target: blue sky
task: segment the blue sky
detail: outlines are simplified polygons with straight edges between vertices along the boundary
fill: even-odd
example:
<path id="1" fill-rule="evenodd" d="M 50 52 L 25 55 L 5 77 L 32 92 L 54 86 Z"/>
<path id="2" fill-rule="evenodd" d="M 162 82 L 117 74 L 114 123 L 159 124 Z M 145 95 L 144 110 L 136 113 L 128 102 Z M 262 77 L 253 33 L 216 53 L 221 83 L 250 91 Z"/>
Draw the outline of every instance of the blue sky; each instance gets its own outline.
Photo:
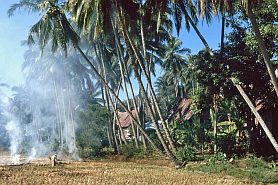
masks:
<path id="1" fill-rule="evenodd" d="M 0 83 L 6 83 L 12 86 L 17 85 L 21 85 L 24 81 L 23 75 L 21 71 L 21 65 L 23 61 L 23 55 L 27 48 L 26 46 L 21 46 L 21 41 L 26 40 L 28 32 L 31 26 L 39 19 L 39 15 L 29 14 L 25 12 L 16 12 L 14 16 L 10 18 L 7 15 L 7 11 L 12 4 L 17 2 L 20 0 L 0 0 L 1 5 L 0 6 Z M 220 38 L 220 30 L 221 28 L 219 20 L 215 18 L 211 25 L 207 26 L 205 23 L 203 24 L 200 23 L 199 27 L 202 33 L 209 44 L 214 50 L 218 47 Z M 184 47 L 190 48 L 193 53 L 195 53 L 201 49 L 204 48 L 200 40 L 192 28 L 189 34 L 185 29 L 182 29 L 180 36 L 181 40 L 183 41 Z"/>
<path id="2" fill-rule="evenodd" d="M 21 46 L 21 42 L 27 38 L 28 31 L 31 25 L 39 18 L 33 15 L 28 15 L 25 13 L 16 13 L 14 17 L 9 18 L 7 15 L 7 11 L 12 4 L 18 2 L 17 0 L 0 0 L 1 3 L 0 8 L 0 83 L 6 83 L 12 85 L 20 85 L 23 81 L 23 76 L 21 72 L 21 65 L 23 61 L 23 57 L 24 51 L 28 48 L 25 46 Z"/>

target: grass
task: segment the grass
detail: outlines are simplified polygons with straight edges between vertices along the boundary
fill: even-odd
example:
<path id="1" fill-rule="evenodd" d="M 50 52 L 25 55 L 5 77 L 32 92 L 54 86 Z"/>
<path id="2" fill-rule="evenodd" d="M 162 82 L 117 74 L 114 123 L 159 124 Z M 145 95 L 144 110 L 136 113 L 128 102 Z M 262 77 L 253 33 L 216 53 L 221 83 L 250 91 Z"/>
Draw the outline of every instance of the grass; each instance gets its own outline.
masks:
<path id="1" fill-rule="evenodd" d="M 20 166 L 0 166 L 0 184 L 7 185 L 15 184 L 14 185 L 22 184 L 20 185 L 34 184 L 38 185 L 43 184 L 49 184 L 62 185 L 67 184 L 71 185 L 80 184 L 161 184 L 159 185 L 168 184 L 209 184 L 233 184 L 237 185 L 246 184 L 258 184 L 258 183 L 246 180 L 243 181 L 232 177 L 220 175 L 210 174 L 180 170 L 176 170 L 164 161 L 162 161 L 162 165 L 157 161 L 152 161 L 138 160 L 131 162 L 118 162 L 107 160 L 102 161 L 76 162 L 65 164 L 60 164 L 55 167 L 50 167 L 50 165 L 40 165 L 28 164 Z"/>
<path id="2" fill-rule="evenodd" d="M 249 157 L 249 158 L 238 160 L 236 160 L 231 163 L 227 161 L 209 162 L 205 164 L 200 164 L 188 166 L 187 170 L 196 171 L 201 171 L 210 174 L 217 174 L 225 176 L 229 175 L 235 177 L 239 179 L 246 179 L 258 182 L 265 183 L 278 183 L 278 168 L 274 162 L 270 163 L 268 163 L 259 158 L 253 157 Z"/>

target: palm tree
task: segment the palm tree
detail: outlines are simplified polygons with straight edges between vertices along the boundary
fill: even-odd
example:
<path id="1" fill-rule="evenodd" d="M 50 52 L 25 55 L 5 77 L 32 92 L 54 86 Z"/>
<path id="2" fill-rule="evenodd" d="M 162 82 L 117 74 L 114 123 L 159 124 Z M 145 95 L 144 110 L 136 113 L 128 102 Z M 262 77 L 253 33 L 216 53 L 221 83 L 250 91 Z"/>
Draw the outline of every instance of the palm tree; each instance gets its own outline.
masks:
<path id="1" fill-rule="evenodd" d="M 179 35 L 183 18 L 184 18 L 185 24 L 187 31 L 190 31 L 191 26 L 192 27 L 204 45 L 211 55 L 213 55 L 213 54 L 207 42 L 197 27 L 198 19 L 197 15 L 198 15 L 197 9 L 195 5 L 192 1 L 193 0 L 182 0 L 170 1 L 168 0 L 164 1 L 150 0 L 146 0 L 142 6 L 146 9 L 145 15 L 148 18 L 147 21 L 150 21 L 151 17 L 156 17 L 155 23 L 157 32 L 160 29 L 163 15 L 168 14 L 172 15 L 174 19 L 173 19 L 175 23 L 177 34 Z M 210 11 L 206 11 L 205 17 L 207 21 L 207 23 L 210 22 L 212 16 Z M 210 6 L 204 10 L 209 10 Z"/>
<path id="2" fill-rule="evenodd" d="M 150 143 L 154 149 L 160 153 L 162 152 L 158 148 L 145 132 L 141 126 L 136 120 L 132 114 L 110 86 L 98 71 L 90 60 L 78 45 L 79 41 L 79 37 L 78 36 L 68 21 L 66 16 L 59 5 L 54 2 L 36 2 L 29 0 L 23 0 L 18 3 L 13 5 L 8 12 L 10 16 L 13 15 L 14 11 L 20 8 L 25 8 L 31 11 L 41 11 L 45 13 L 39 21 L 31 28 L 28 40 L 29 45 L 34 43 L 34 34 L 38 37 L 39 44 L 42 50 L 44 49 L 47 43 L 51 40 L 53 53 L 60 47 L 67 53 L 68 45 L 70 43 L 76 48 L 88 64 L 96 76 L 102 81 L 103 85 L 107 87 L 112 95 L 117 99 L 119 103 L 122 107 L 129 115 L 142 133 Z"/>
<path id="3" fill-rule="evenodd" d="M 206 49 L 212 57 L 214 55 L 206 40 L 201 33 L 197 26 L 198 22 L 198 17 L 197 17 L 200 12 L 200 8 L 198 13 L 198 11 L 197 7 L 199 7 L 193 3 L 192 0 L 186 0 L 188 1 L 182 0 L 178 0 L 176 1 L 170 1 L 166 3 L 163 4 L 164 6 L 171 5 L 171 10 L 172 10 L 171 14 L 173 15 L 178 35 L 179 35 L 180 30 L 183 18 L 184 18 L 185 24 L 187 31 L 190 31 L 191 26 L 192 27 L 202 42 Z M 201 12 L 202 12 L 202 17 L 205 17 L 207 23 L 210 23 L 212 16 L 212 12 L 211 11 L 212 7 L 207 3 L 206 5 L 203 0 L 195 2 L 198 4 L 199 3 L 204 6 L 200 6 L 203 8 Z M 166 10 L 166 8 L 161 8 L 161 10 Z M 149 0 L 152 1 L 154 0 Z M 161 13 L 163 12 L 158 12 Z"/>
<path id="4" fill-rule="evenodd" d="M 278 151 L 278 144 L 277 142 L 270 131 L 262 118 L 251 101 L 247 95 L 244 91 L 239 83 L 234 79 L 232 79 L 233 82 L 236 87 L 248 105 L 255 116 L 256 118 L 259 122 L 266 134 L 276 151 L 277 153 Z"/>
<path id="5" fill-rule="evenodd" d="M 253 30 L 255 34 L 255 39 L 257 40 L 259 48 L 263 56 L 263 58 L 269 74 L 277 96 L 278 98 L 278 80 L 275 75 L 275 71 L 272 64 L 270 57 L 268 53 L 265 45 L 255 17 L 253 11 L 254 8 L 262 3 L 260 0 L 240 0 L 241 3 L 251 23 Z M 227 10 L 231 10 L 234 7 L 236 7 L 236 3 L 238 3 L 238 1 L 233 1 L 235 2 L 229 1 L 224 1 L 224 6 L 225 6 Z M 209 1 L 213 6 L 217 7 L 217 6 L 223 9 L 223 6 L 218 6 L 219 1 L 214 1 L 213 0 Z M 200 3 L 200 6 L 203 11 L 205 8 L 205 4 Z M 203 0 L 198 1 L 202 3 Z"/>
<path id="6" fill-rule="evenodd" d="M 108 4 L 101 4 L 105 2 L 102 0 L 98 6 L 91 1 L 80 1 L 78 5 L 76 1 L 68 1 L 69 8 L 73 14 L 73 17 L 78 21 L 79 27 L 83 28 L 85 26 L 86 30 L 90 30 L 93 26 L 92 32 L 95 38 L 99 35 L 100 30 L 106 31 L 100 27 L 104 25 L 111 26 L 111 19 L 107 18 L 112 15 L 112 11 L 116 16 L 117 22 L 119 25 L 119 30 L 121 34 L 127 49 L 129 57 L 131 57 L 132 66 L 134 71 L 134 74 L 139 84 L 140 89 L 144 97 L 147 101 L 149 111 L 151 115 L 154 125 L 157 121 L 151 108 L 151 104 L 144 89 L 144 86 L 140 77 L 137 66 L 135 62 L 138 62 L 141 69 L 143 73 L 146 78 L 151 90 L 151 96 L 155 106 L 164 126 L 165 132 L 168 140 L 172 148 L 174 147 L 172 140 L 166 126 L 164 119 L 161 114 L 155 95 L 150 82 L 150 78 L 146 72 L 143 62 L 142 58 L 140 57 L 138 49 L 130 38 L 130 36 L 127 30 L 127 27 L 132 28 L 131 26 L 134 22 L 138 16 L 137 14 L 139 6 L 132 1 L 124 2 L 112 0 L 111 4 L 115 5 L 111 8 Z M 164 148 L 167 154 L 170 158 L 174 158 L 173 154 L 169 150 L 165 142 L 163 137 L 160 133 L 158 126 L 157 129 L 157 133 L 160 139 L 161 143 L 163 143 Z M 96 21 L 93 20 L 92 17 L 97 17 Z M 95 8 L 98 8 L 96 12 L 94 12 Z M 80 18 L 85 16 L 86 20 L 82 18 Z M 105 22 L 108 21 L 108 23 Z"/>
<path id="7" fill-rule="evenodd" d="M 132 101 L 135 112 L 138 120 L 139 124 L 143 126 L 141 120 L 139 112 L 137 103 L 136 101 L 134 92 L 132 84 L 130 78 L 130 73 L 125 64 L 123 51 L 121 50 L 123 50 L 119 41 L 118 35 L 114 26 L 112 23 L 115 40 L 116 46 L 116 52 L 118 57 L 121 73 L 122 78 L 125 79 L 124 83 L 126 83 L 125 81 L 127 81 L 128 86 L 131 94 L 132 96 Z M 143 146 L 144 144 L 144 149 L 146 150 L 145 138 L 142 135 Z M 127 100 L 129 100 L 129 99 L 126 87 L 125 87 L 126 85 L 124 84 L 125 91 Z M 135 134 L 135 130 L 133 130 L 133 131 L 135 138 L 135 142 L 137 141 L 137 137 Z M 124 77 L 125 75 L 126 77 L 126 78 Z M 137 143 L 136 145 L 138 145 Z"/>
<path id="8" fill-rule="evenodd" d="M 170 39 L 164 47 L 162 51 L 164 60 L 162 64 L 162 66 L 165 71 L 165 73 L 169 74 L 171 74 L 167 76 L 175 78 L 173 79 L 175 87 L 177 86 L 181 79 L 179 78 L 178 73 L 183 70 L 186 66 L 186 59 L 183 55 L 183 54 L 187 54 L 191 51 L 189 49 L 185 48 L 180 48 L 182 47 L 182 43 L 179 39 L 172 37 Z"/>

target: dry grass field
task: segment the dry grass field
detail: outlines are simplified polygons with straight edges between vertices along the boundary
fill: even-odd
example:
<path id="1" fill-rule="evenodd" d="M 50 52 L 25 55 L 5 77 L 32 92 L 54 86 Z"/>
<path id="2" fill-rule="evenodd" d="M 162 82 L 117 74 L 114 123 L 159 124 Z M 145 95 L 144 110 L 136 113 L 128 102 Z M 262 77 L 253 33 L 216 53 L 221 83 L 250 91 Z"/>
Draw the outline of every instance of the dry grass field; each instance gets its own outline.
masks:
<path id="1" fill-rule="evenodd" d="M 165 163 L 158 163 L 145 161 L 123 162 L 118 162 L 106 160 L 102 161 L 78 162 L 64 163 L 52 168 L 49 164 L 40 165 L 36 164 L 26 164 L 18 166 L 0 166 L 0 185 L 27 185 L 31 184 L 38 185 L 43 184 L 52 185 L 50 184 L 59 185 L 68 185 L 91 184 L 135 184 L 157 184 L 161 185 L 166 184 L 175 184 L 179 185 L 184 184 L 190 184 L 195 185 L 200 184 L 213 185 L 218 184 L 220 185 L 225 184 L 229 185 L 254 184 L 260 184 L 255 182 L 245 180 L 245 181 L 228 176 L 222 176 L 196 172 L 192 172 L 184 170 L 177 170 Z"/>

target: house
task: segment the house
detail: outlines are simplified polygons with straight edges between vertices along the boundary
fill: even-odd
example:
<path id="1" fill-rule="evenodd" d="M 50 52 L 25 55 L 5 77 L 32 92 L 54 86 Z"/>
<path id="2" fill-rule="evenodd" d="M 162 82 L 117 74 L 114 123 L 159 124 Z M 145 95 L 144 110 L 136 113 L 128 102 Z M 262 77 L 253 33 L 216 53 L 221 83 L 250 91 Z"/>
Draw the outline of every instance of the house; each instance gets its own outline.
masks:
<path id="1" fill-rule="evenodd" d="M 274 148 L 267 137 L 264 131 L 260 125 L 257 119 L 256 118 L 254 123 L 251 127 L 251 139 L 256 153 L 264 155 L 267 155 L 276 154 L 276 152 Z M 257 101 L 256 104 L 256 109 L 261 116 L 265 122 L 268 128 L 272 134 L 276 141 L 278 141 L 278 109 L 277 104 L 272 104 L 269 106 L 267 106 L 265 101 Z"/>
<path id="2" fill-rule="evenodd" d="M 125 138 L 128 140 L 131 139 L 131 135 L 130 130 L 128 127 L 130 126 L 132 122 L 132 118 L 131 117 L 128 113 L 129 112 L 118 112 L 118 116 L 120 124 L 123 130 Z M 135 110 L 133 110 L 131 111 L 133 116 L 137 115 L 136 114 Z M 118 122 L 115 123 L 118 125 Z"/>
<path id="3" fill-rule="evenodd" d="M 193 114 L 193 112 L 190 108 L 190 106 L 192 102 L 192 100 L 187 98 L 179 98 L 175 105 L 174 105 L 168 118 L 169 121 L 173 120 L 177 120 L 183 118 L 185 120 L 190 120 Z"/>

